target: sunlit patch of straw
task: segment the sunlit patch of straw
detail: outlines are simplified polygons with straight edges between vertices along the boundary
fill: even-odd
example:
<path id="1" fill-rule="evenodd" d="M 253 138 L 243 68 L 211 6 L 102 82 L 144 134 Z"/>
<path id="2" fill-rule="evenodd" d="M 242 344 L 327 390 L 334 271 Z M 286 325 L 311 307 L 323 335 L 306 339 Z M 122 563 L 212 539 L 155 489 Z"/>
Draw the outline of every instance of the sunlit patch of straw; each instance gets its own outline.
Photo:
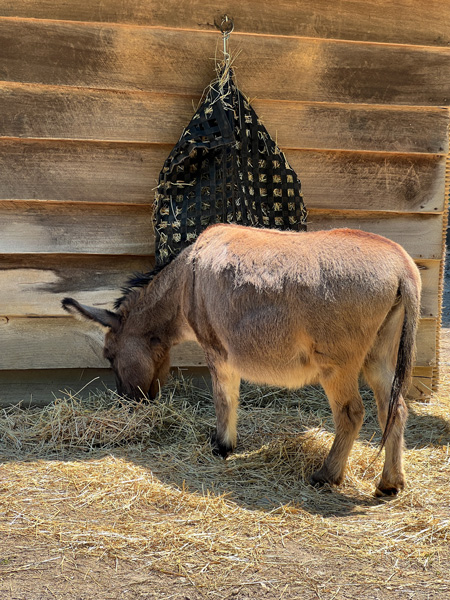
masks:
<path id="1" fill-rule="evenodd" d="M 312 472 L 320 466 L 333 440 L 332 418 L 324 393 L 312 387 L 296 392 L 243 385 L 239 418 L 239 440 L 236 452 L 225 461 L 212 457 L 209 438 L 215 419 L 210 392 L 182 379 L 170 382 L 159 399 L 150 404 L 128 403 L 109 390 L 81 398 L 66 393 L 45 408 L 3 408 L 0 423 L 0 514 L 0 534 L 31 535 L 57 542 L 64 549 L 100 557 L 145 561 L 149 568 L 183 577 L 198 587 L 221 590 L 231 574 L 242 581 L 254 569 L 264 570 L 273 548 L 288 541 L 335 556 L 344 556 L 351 544 L 352 555 L 364 561 L 376 561 L 384 555 L 418 561 L 424 565 L 447 553 L 450 542 L 450 445 L 449 398 L 437 396 L 429 405 L 412 404 L 406 439 L 405 467 L 409 484 L 405 492 L 389 502 L 376 500 L 372 495 L 382 468 L 382 458 L 375 459 L 380 435 L 371 394 L 364 392 L 367 420 L 351 454 L 346 478 L 342 487 L 317 490 L 307 483 Z"/>

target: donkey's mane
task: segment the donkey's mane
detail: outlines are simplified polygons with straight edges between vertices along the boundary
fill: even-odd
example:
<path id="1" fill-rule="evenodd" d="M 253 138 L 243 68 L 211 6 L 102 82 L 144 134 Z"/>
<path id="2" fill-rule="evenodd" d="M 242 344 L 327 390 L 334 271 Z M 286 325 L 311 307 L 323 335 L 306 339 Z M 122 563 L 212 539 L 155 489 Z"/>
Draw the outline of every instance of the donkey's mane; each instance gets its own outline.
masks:
<path id="1" fill-rule="evenodd" d="M 114 303 L 114 309 L 117 310 L 122 307 L 122 306 L 129 296 L 134 291 L 148 286 L 151 281 L 167 266 L 167 264 L 155 266 L 152 270 L 145 273 L 135 272 L 127 281 L 125 285 L 121 287 L 122 296 L 116 299 Z"/>

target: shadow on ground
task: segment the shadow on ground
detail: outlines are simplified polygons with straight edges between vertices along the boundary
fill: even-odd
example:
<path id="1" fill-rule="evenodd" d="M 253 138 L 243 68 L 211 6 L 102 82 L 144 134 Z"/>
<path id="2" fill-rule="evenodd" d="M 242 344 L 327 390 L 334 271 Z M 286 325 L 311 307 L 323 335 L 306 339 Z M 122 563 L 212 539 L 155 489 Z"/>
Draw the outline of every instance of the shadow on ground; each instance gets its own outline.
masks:
<path id="1" fill-rule="evenodd" d="M 111 404 L 89 409 L 80 401 L 72 415 L 68 406 L 55 404 L 54 411 L 63 409 L 67 419 L 63 423 L 61 415 L 51 423 L 51 407 L 41 412 L 35 410 L 36 422 L 41 420 L 43 435 L 39 448 L 25 441 L 17 443 L 20 426 L 12 427 L 0 446 L 0 459 L 7 461 L 34 461 L 38 459 L 68 461 L 89 461 L 112 455 L 130 461 L 149 471 L 163 483 L 200 494 L 226 494 L 239 505 L 249 510 L 266 512 L 288 505 L 295 505 L 308 512 L 326 517 L 354 515 L 381 502 L 373 497 L 375 483 L 381 469 L 381 460 L 373 465 L 381 435 L 371 392 L 362 391 L 367 414 L 359 439 L 369 447 L 369 452 L 362 450 L 356 460 L 359 471 L 356 479 L 347 481 L 343 487 L 326 486 L 318 490 L 309 485 L 309 477 L 322 463 L 333 440 L 334 428 L 330 409 L 325 395 L 321 390 L 309 388 L 296 392 L 269 389 L 255 392 L 251 385 L 243 390 L 240 415 L 239 442 L 235 453 L 225 461 L 212 455 L 209 439 L 214 423 L 214 410 L 209 392 L 203 390 L 200 400 L 195 391 L 179 405 L 169 384 L 160 400 L 157 425 L 151 407 L 138 406 L 133 412 L 124 407 L 120 413 L 122 421 L 118 424 Z M 405 442 L 409 449 L 450 444 L 450 423 L 444 419 L 424 412 L 420 406 L 412 404 Z M 71 439 L 64 437 L 63 432 L 71 431 Z M 48 424 L 42 416 L 48 413 L 50 417 Z M 85 443 L 81 432 L 87 430 Z M 75 430 L 80 432 L 79 438 L 73 435 Z M 117 431 L 123 431 L 123 437 L 119 438 Z"/>

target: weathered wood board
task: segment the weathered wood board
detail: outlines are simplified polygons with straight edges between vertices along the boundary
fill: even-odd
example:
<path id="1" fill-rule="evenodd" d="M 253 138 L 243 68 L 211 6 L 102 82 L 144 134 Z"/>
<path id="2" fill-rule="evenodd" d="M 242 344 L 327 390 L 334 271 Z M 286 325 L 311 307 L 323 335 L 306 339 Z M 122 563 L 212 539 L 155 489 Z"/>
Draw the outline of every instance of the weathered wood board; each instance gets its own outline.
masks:
<path id="1" fill-rule="evenodd" d="M 3 371 L 0 380 L 0 406 L 6 406 L 19 403 L 24 407 L 33 406 L 45 406 L 57 399 L 67 397 L 85 398 L 90 392 L 101 392 L 106 389 L 115 390 L 115 380 L 111 369 L 62 369 L 40 370 Z M 432 367 L 417 367 L 413 370 L 415 374 L 408 394 L 409 398 L 423 398 L 430 395 L 432 391 Z M 209 372 L 206 367 L 194 367 L 190 366 L 174 368 L 171 373 L 176 377 L 180 375 L 193 381 L 194 386 L 211 391 L 211 386 Z"/>
<path id="2" fill-rule="evenodd" d="M 108 362 L 103 357 L 103 344 L 104 332 L 91 324 L 79 321 L 71 317 L 51 318 L 43 317 L 30 319 L 16 318 L 8 319 L 0 318 L 0 370 L 62 368 L 108 368 Z M 205 366 L 203 351 L 198 344 L 190 341 L 175 347 L 171 353 L 173 367 Z"/>
<path id="3" fill-rule="evenodd" d="M 82 140 L 174 144 L 191 118 L 200 101 L 200 96 L 160 93 L 86 89 L 3 82 L 0 86 L 0 137 L 17 138 Z M 422 108 L 337 104 L 322 104 L 254 99 L 252 105 L 268 130 L 285 148 L 354 150 L 402 153 L 423 153 L 446 154 L 448 150 L 448 136 L 449 114 L 446 108 Z"/>
<path id="4" fill-rule="evenodd" d="M 6 199 L 78 202 L 149 204 L 153 202 L 154 192 L 163 163 L 171 150 L 171 146 L 160 144 L 135 144 L 61 141 L 0 140 L 0 198 Z M 361 152 L 297 150 L 287 149 L 286 156 L 301 180 L 307 208 L 335 208 L 353 210 L 421 212 L 440 212 L 444 210 L 445 170 L 446 160 L 444 156 Z"/>
<path id="5" fill-rule="evenodd" d="M 151 223 L 152 208 L 148 205 L 92 204 L 82 203 L 18 202 L 0 202 L 0 253 L 43 253 L 96 254 L 123 255 L 127 254 L 149 255 L 154 247 L 154 240 Z"/>
<path id="6" fill-rule="evenodd" d="M 0 23 L 0 79 L 6 81 L 92 88 L 198 94 L 214 76 L 214 49 L 219 42 L 217 33 L 185 30 L 126 27 L 85 23 L 7 19 L 1 18 Z M 234 34 L 233 38 L 233 48 L 242 50 L 239 56 L 239 84 L 250 98 L 302 101 L 431 106 L 448 106 L 450 102 L 450 48 L 425 48 L 420 46 L 386 45 L 318 39 Z"/>
<path id="7" fill-rule="evenodd" d="M 111 369 L 40 369 L 38 370 L 3 371 L 0 376 L 0 407 L 20 403 L 22 407 L 37 406 L 46 406 L 56 399 L 68 396 L 84 398 L 91 392 L 103 391 L 107 388 L 115 390 L 115 379 Z"/>
<path id="8" fill-rule="evenodd" d="M 61 298 L 68 296 L 76 296 L 82 303 L 111 308 L 111 302 L 121 295 L 120 289 L 135 272 L 147 272 L 154 266 L 154 256 L 67 255 L 47 254 L 24 255 L 14 255 L 0 256 L 0 314 L 10 317 L 17 316 L 61 316 Z M 437 270 L 435 260 L 426 263 L 434 274 L 430 276 L 432 281 Z M 426 307 L 433 309 L 431 304 Z"/>
<path id="9" fill-rule="evenodd" d="M 151 205 L 101 204 L 18 201 L 2 201 L 0 205 L 0 253 L 8 254 L 21 253 L 37 253 L 133 255 L 148 255 L 153 253 L 154 239 L 151 226 L 152 210 Z M 325 229 L 349 227 L 383 235 L 402 245 L 415 259 L 441 259 L 443 244 L 442 236 L 443 214 L 414 214 L 309 209 L 308 226 L 311 231 Z M 427 244 L 422 243 L 426 236 Z"/>
<path id="10" fill-rule="evenodd" d="M 57 3 L 52 0 L 3 0 L 0 6 L 0 16 L 58 20 L 102 22 L 199 30 L 215 30 L 214 22 L 219 22 L 225 12 L 232 17 L 241 32 L 285 36 L 300 36 L 386 43 L 427 45 L 447 47 L 450 43 L 450 8 L 447 2 L 440 0 L 417 1 L 405 0 L 355 0 L 337 3 L 333 0 L 315 0 L 313 4 L 308 0 L 284 0 L 282 4 L 267 0 L 229 0 L 219 7 L 215 0 L 191 0 L 187 3 L 176 0 L 156 0 L 144 3 L 140 0 L 91 0 L 81 3 L 77 0 L 67 0 Z"/>

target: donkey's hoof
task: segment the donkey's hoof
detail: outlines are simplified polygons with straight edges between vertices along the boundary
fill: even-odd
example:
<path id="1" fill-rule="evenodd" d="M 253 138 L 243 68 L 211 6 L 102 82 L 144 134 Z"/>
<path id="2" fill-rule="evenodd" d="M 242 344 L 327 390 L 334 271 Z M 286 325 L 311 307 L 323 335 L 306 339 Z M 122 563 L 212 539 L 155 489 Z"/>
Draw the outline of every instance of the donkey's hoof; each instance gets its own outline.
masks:
<path id="1" fill-rule="evenodd" d="M 394 496 L 398 495 L 399 490 L 397 488 L 393 487 L 380 489 L 378 486 L 375 491 L 375 496 L 379 498 L 383 497 L 386 498 L 394 497 Z"/>
<path id="2" fill-rule="evenodd" d="M 342 478 L 334 478 L 330 476 L 326 469 L 322 468 L 321 469 L 313 473 L 310 478 L 310 483 L 313 487 L 320 488 L 327 484 L 334 485 L 338 485 L 342 482 Z"/>
<path id="3" fill-rule="evenodd" d="M 389 483 L 382 478 L 378 484 L 375 493 L 375 497 L 392 497 L 398 495 L 398 493 L 404 489 L 405 485 L 405 479 L 403 475 L 398 477 L 398 480 L 393 483 Z"/>
<path id="4" fill-rule="evenodd" d="M 218 439 L 217 433 L 215 430 L 211 435 L 211 442 L 212 454 L 215 456 L 219 456 L 225 459 L 233 452 L 233 448 L 230 444 L 226 444 L 222 442 Z"/>
<path id="5" fill-rule="evenodd" d="M 323 480 L 315 477 L 315 474 L 313 474 L 309 479 L 309 481 L 310 485 L 318 489 L 323 487 L 325 485 L 326 481 Z"/>

